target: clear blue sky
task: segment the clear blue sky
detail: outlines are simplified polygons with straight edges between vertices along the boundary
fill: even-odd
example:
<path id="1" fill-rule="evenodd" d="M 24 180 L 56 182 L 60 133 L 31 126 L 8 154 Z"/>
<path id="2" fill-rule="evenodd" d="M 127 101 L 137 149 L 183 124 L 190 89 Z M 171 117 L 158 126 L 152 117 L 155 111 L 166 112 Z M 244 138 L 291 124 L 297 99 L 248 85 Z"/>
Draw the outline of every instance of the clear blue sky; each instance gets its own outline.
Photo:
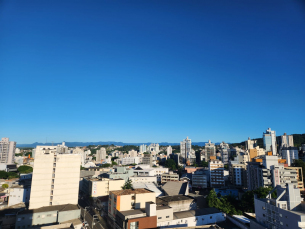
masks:
<path id="1" fill-rule="evenodd" d="M 1 86 L 0 137 L 8 137 L 18 143 L 45 142 L 47 136 L 48 142 L 72 141 L 178 142 L 189 136 L 193 141 L 238 142 L 259 137 L 269 126 L 279 134 L 305 133 L 305 7 L 304 2 L 282 0 L 270 1 L 148 1 L 2 1 L 0 3 L 0 66 Z"/>

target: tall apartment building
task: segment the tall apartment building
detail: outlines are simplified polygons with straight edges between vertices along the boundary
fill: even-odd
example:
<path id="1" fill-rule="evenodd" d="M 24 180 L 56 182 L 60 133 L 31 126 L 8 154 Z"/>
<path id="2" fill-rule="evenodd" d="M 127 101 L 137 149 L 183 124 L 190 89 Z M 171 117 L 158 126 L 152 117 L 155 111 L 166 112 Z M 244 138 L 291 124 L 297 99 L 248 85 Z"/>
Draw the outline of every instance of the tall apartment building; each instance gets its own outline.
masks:
<path id="1" fill-rule="evenodd" d="M 243 163 L 239 163 L 235 161 L 230 161 L 229 166 L 229 179 L 231 183 L 232 184 L 236 186 L 245 187 L 247 187 L 247 165 Z"/>
<path id="2" fill-rule="evenodd" d="M 181 157 L 186 158 L 184 159 L 188 158 L 188 156 L 191 152 L 192 151 L 191 144 L 191 139 L 189 139 L 188 137 L 181 142 L 180 143 L 180 153 Z"/>
<path id="3" fill-rule="evenodd" d="M 139 149 L 140 153 L 143 153 L 147 151 L 147 147 L 144 143 L 143 145 L 140 145 Z"/>
<path id="4" fill-rule="evenodd" d="M 223 141 L 220 145 L 220 150 L 222 162 L 225 164 L 228 164 L 229 160 L 229 145 L 224 142 Z"/>
<path id="5" fill-rule="evenodd" d="M 89 190 L 89 196 L 94 197 L 108 196 L 111 191 L 119 190 L 123 189 L 121 187 L 125 184 L 125 180 L 123 179 L 115 179 L 101 178 L 99 179 L 95 178 L 91 178 L 93 179 L 88 179 L 89 185 L 88 184 Z"/>
<path id="6" fill-rule="evenodd" d="M 212 141 L 210 139 L 207 144 L 206 142 L 205 145 L 205 161 L 209 161 L 211 156 L 216 156 L 216 151 L 215 144 L 210 142 Z"/>
<path id="7" fill-rule="evenodd" d="M 292 166 L 290 165 L 295 161 L 293 160 L 297 160 L 299 159 L 299 155 L 298 148 L 296 147 L 284 147 L 282 148 L 281 149 L 281 155 L 283 159 L 286 159 L 288 166 Z"/>
<path id="8" fill-rule="evenodd" d="M 287 135 L 285 132 L 284 135 L 283 134 L 280 138 L 280 144 L 279 144 L 281 148 L 284 147 L 294 147 L 293 135 Z"/>
<path id="9" fill-rule="evenodd" d="M 252 140 L 251 141 L 250 136 L 246 142 L 245 140 L 245 144 L 246 150 L 252 149 L 256 148 L 257 144 L 257 140 Z"/>
<path id="10" fill-rule="evenodd" d="M 36 148 L 36 152 L 34 164 L 29 208 L 34 209 L 46 206 L 69 204 L 78 204 L 79 179 L 80 175 L 81 155 L 77 154 L 71 154 L 57 153 L 57 148 L 45 146 L 42 148 Z"/>
<path id="11" fill-rule="evenodd" d="M 122 158 L 121 161 L 122 165 L 137 164 L 141 163 L 140 162 L 140 157 L 125 157 L 127 158 Z"/>
<path id="12" fill-rule="evenodd" d="M 100 147 L 100 149 L 96 151 L 96 162 L 99 162 L 100 164 L 101 160 L 105 160 L 107 155 L 106 150 L 103 146 L 101 149 Z"/>
<path id="13" fill-rule="evenodd" d="M 302 167 L 285 167 L 285 169 L 295 170 L 297 173 L 297 180 L 298 182 L 297 187 L 302 191 L 304 190 L 304 186 L 303 177 Z"/>
<path id="14" fill-rule="evenodd" d="M 207 188 L 208 184 L 208 178 L 205 172 L 206 171 L 200 170 L 195 171 L 192 175 L 192 187 L 197 188 Z"/>
<path id="15" fill-rule="evenodd" d="M 129 156 L 132 157 L 137 157 L 138 155 L 137 151 L 133 150 L 129 150 L 131 151 L 128 151 Z"/>
<path id="16" fill-rule="evenodd" d="M 147 152 L 152 153 L 150 154 L 155 155 L 159 153 L 160 152 L 159 148 L 159 144 L 157 143 L 154 143 L 150 144 L 147 148 Z"/>
<path id="17" fill-rule="evenodd" d="M 169 146 L 167 148 L 167 155 L 169 158 L 172 153 L 172 148 L 173 147 Z"/>
<path id="18" fill-rule="evenodd" d="M 256 218 L 257 222 L 264 226 L 264 228 L 275 228 L 279 229 L 286 228 L 291 228 L 298 229 L 304 228 L 305 222 L 305 213 L 304 208 L 302 205 L 302 199 L 300 193 L 300 189 L 296 188 L 294 184 L 286 184 L 286 187 L 277 186 L 271 191 L 265 199 L 254 198 L 255 210 Z M 276 190 L 277 197 L 275 199 L 271 198 L 271 193 L 275 191 Z"/>
<path id="19" fill-rule="evenodd" d="M 263 133 L 263 139 L 264 147 L 266 151 L 267 152 L 271 151 L 273 155 L 277 155 L 277 151 L 276 136 L 276 132 L 271 130 L 271 128 L 268 128 L 266 131 L 266 133 Z"/>
<path id="20" fill-rule="evenodd" d="M 14 160 L 16 147 L 16 142 L 10 141 L 9 142 L 9 138 L 2 138 L 0 142 L 0 163 L 7 164 L 14 164 Z"/>
<path id="21" fill-rule="evenodd" d="M 209 164 L 210 180 L 210 187 L 214 188 L 215 187 L 222 187 L 225 185 L 224 176 L 224 165 L 221 161 L 217 160 L 210 160 Z"/>
<path id="22" fill-rule="evenodd" d="M 274 166 L 271 168 L 272 178 L 273 187 L 275 187 L 278 185 L 285 186 L 285 185 L 290 183 L 296 185 L 294 186 L 298 186 L 298 175 L 296 170 L 288 169 L 286 168 L 282 165 L 277 165 L 279 166 Z"/>

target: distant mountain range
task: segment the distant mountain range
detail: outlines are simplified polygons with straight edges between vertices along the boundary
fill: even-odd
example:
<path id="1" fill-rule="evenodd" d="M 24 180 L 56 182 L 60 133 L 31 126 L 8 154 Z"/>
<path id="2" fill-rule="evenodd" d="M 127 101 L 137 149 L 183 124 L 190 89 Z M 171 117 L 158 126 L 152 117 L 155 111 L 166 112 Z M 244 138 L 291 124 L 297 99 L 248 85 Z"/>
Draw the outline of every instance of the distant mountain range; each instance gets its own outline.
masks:
<path id="1" fill-rule="evenodd" d="M 119 146 L 130 145 L 134 145 L 138 146 L 143 144 L 147 145 L 151 144 L 151 142 L 145 143 L 127 143 L 111 141 L 105 142 L 99 141 L 101 142 L 65 142 L 65 145 L 69 147 L 74 147 L 78 146 L 83 147 L 81 146 L 96 145 L 111 145 L 111 144 Z M 58 143 L 42 143 L 34 142 L 36 143 L 28 144 L 17 144 L 17 147 L 24 148 L 34 148 L 38 145 L 55 145 L 62 144 L 62 142 Z M 174 143 L 162 142 L 158 144 L 164 146 L 169 145 L 180 145 L 180 143 Z M 192 142 L 192 145 L 204 146 L 206 142 Z M 218 145 L 221 143 L 216 143 L 214 144 Z"/>

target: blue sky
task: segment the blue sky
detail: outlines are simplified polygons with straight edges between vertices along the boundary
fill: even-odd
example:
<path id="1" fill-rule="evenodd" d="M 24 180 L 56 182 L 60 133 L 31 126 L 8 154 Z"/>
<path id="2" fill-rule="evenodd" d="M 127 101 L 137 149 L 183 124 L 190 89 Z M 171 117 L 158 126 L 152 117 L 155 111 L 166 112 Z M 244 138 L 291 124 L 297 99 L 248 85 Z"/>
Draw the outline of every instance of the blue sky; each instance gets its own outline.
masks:
<path id="1" fill-rule="evenodd" d="M 194 141 L 237 142 L 259 137 L 269 127 L 276 130 L 278 135 L 283 134 L 304 133 L 305 95 L 305 5 L 300 1 L 139 1 L 4 1 L 0 2 L 0 65 L 1 87 L 0 137 L 8 137 L 18 143 L 44 142 L 73 141 L 172 142 L 178 142 L 188 136 Z"/>

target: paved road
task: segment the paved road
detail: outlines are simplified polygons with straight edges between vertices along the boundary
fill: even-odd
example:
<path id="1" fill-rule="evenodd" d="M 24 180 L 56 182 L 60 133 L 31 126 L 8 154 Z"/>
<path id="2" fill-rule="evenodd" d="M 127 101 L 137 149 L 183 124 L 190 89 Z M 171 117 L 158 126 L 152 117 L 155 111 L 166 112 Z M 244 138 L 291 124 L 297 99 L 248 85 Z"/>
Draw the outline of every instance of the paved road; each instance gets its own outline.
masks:
<path id="1" fill-rule="evenodd" d="M 90 225 L 86 228 L 91 229 L 106 229 L 101 225 L 99 219 L 98 222 L 95 218 L 95 221 L 94 219 L 95 225 L 92 225 L 93 221 L 93 215 L 95 215 L 95 213 L 93 209 L 90 205 L 90 202 L 88 200 L 80 199 L 79 200 L 79 205 L 81 209 L 81 216 L 82 220 L 85 214 L 85 219 L 82 221 L 88 221 L 86 222 Z M 87 207 L 87 211 L 84 210 L 86 206 L 90 206 L 89 209 Z"/>

